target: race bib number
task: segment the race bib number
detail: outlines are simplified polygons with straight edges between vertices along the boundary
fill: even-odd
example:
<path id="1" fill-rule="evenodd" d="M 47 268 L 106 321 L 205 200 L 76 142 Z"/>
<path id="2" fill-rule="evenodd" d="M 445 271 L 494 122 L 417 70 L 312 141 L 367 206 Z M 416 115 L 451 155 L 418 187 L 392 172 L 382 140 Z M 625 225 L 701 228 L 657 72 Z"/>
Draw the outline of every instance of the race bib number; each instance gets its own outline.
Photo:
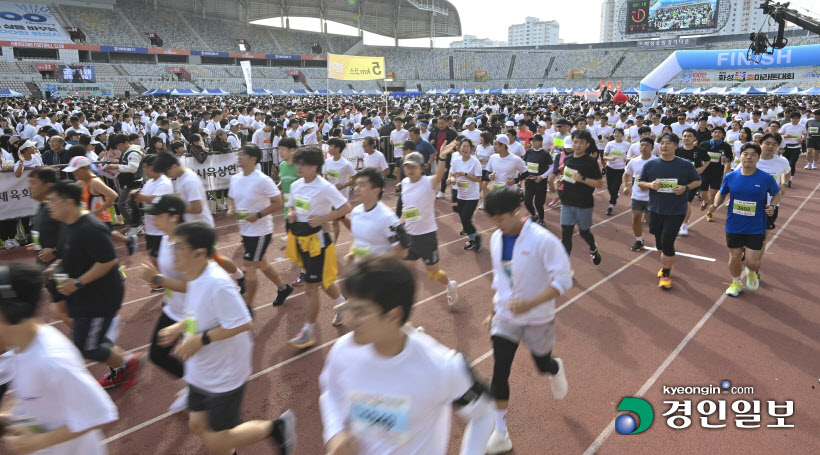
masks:
<path id="1" fill-rule="evenodd" d="M 708 152 L 709 157 L 710 155 L 711 161 L 712 162 L 720 162 L 722 155 L 720 152 Z"/>
<path id="2" fill-rule="evenodd" d="M 361 393 L 352 393 L 350 399 L 351 404 L 350 419 L 351 429 L 357 438 L 368 440 L 378 440 L 394 447 L 399 447 L 409 439 L 410 432 L 410 397 L 395 397 Z"/>
<path id="3" fill-rule="evenodd" d="M 171 299 L 173 296 L 173 291 L 167 288 L 164 288 L 164 292 L 166 299 Z"/>
<path id="4" fill-rule="evenodd" d="M 339 178 L 339 172 L 335 170 L 328 170 L 327 173 L 327 177 L 330 178 Z"/>
<path id="5" fill-rule="evenodd" d="M 657 192 L 668 193 L 674 193 L 673 188 L 678 185 L 678 180 L 673 178 L 669 179 L 660 179 L 660 186 Z"/>
<path id="6" fill-rule="evenodd" d="M 184 333 L 188 335 L 195 335 L 197 332 L 197 322 L 196 315 L 192 313 L 187 313 L 184 322 Z"/>
<path id="7" fill-rule="evenodd" d="M 352 250 L 353 255 L 356 257 L 366 257 L 370 255 L 370 249 L 369 245 L 360 243 L 354 243 Z"/>
<path id="8" fill-rule="evenodd" d="M 306 214 L 310 209 L 310 199 L 305 197 L 296 196 L 294 200 L 294 206 L 296 209 L 297 213 Z"/>
<path id="9" fill-rule="evenodd" d="M 577 173 L 577 170 L 570 168 L 565 166 L 564 170 L 563 171 L 563 181 L 570 183 L 576 183 L 576 181 L 573 177 L 574 174 Z"/>
<path id="10" fill-rule="evenodd" d="M 457 183 L 457 188 L 460 190 L 467 190 L 469 185 L 469 182 L 466 180 L 458 180 Z"/>
<path id="11" fill-rule="evenodd" d="M 507 186 L 503 183 L 494 183 L 493 185 L 493 189 L 505 188 Z"/>
<path id="12" fill-rule="evenodd" d="M 538 173 L 539 171 L 539 164 L 534 162 L 527 162 L 527 168 L 528 172 L 533 173 Z"/>
<path id="13" fill-rule="evenodd" d="M 403 212 L 406 222 L 414 222 L 418 221 L 421 217 L 419 209 L 413 206 L 409 206 L 404 208 Z"/>
<path id="14" fill-rule="evenodd" d="M 482 165 L 486 165 L 488 161 L 488 158 L 486 157 L 480 157 L 479 160 Z"/>
<path id="15" fill-rule="evenodd" d="M 808 129 L 808 133 L 814 135 L 818 134 L 819 131 L 820 133 L 820 128 L 816 127 L 809 127 Z"/>
<path id="16" fill-rule="evenodd" d="M 778 173 L 771 173 L 771 174 L 775 180 L 775 181 L 778 185 L 780 182 L 780 174 Z"/>
<path id="17" fill-rule="evenodd" d="M 616 157 L 622 157 L 624 156 L 624 152 L 623 151 L 619 151 L 613 150 L 611 152 L 610 150 L 610 155 Z"/>
<path id="18" fill-rule="evenodd" d="M 733 203 L 733 213 L 738 215 L 745 216 L 755 216 L 756 210 L 756 202 L 752 201 L 747 201 L 735 200 Z"/>
<path id="19" fill-rule="evenodd" d="M 248 209 L 236 209 L 236 216 L 238 221 L 240 222 L 247 223 L 246 219 L 249 214 L 250 213 Z"/>

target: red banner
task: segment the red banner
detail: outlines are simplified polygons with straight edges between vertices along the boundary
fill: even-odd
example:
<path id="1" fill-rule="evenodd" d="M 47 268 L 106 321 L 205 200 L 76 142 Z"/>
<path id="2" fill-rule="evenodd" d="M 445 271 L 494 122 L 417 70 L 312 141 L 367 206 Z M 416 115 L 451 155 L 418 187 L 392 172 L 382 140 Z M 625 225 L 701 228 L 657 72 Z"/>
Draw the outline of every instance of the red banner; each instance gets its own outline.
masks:
<path id="1" fill-rule="evenodd" d="M 51 72 L 53 72 L 57 70 L 56 65 L 49 63 L 34 63 L 35 67 L 40 71 Z"/>
<path id="2" fill-rule="evenodd" d="M 229 57 L 233 58 L 254 59 L 266 59 L 266 54 L 244 53 L 235 53 L 231 52 L 230 54 L 229 52 Z"/>
<path id="3" fill-rule="evenodd" d="M 615 85 L 615 90 L 617 91 L 621 91 L 621 82 L 616 82 Z"/>
<path id="4" fill-rule="evenodd" d="M 191 55 L 191 51 L 189 50 L 162 49 L 153 48 L 149 48 L 148 51 L 149 54 L 172 55 Z"/>
<path id="5" fill-rule="evenodd" d="M 600 81 L 599 86 L 599 90 L 603 90 L 606 86 L 607 85 L 606 81 Z"/>
<path id="6" fill-rule="evenodd" d="M 192 81 L 192 77 L 191 75 L 184 67 L 180 66 L 167 66 L 168 70 L 175 74 L 179 74 L 182 79 L 186 81 Z"/>
<path id="7" fill-rule="evenodd" d="M 609 91 L 613 91 L 613 82 L 609 81 L 607 83 L 607 88 Z"/>

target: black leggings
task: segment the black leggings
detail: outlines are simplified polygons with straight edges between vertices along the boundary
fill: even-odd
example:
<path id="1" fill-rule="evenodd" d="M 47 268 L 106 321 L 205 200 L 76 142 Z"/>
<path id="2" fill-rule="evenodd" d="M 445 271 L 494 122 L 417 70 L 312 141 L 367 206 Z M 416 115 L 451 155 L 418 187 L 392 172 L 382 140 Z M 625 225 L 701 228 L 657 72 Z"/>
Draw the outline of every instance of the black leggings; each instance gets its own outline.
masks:
<path id="1" fill-rule="evenodd" d="M 467 235 L 475 234 L 477 230 L 474 225 L 472 219 L 478 204 L 478 200 L 467 200 L 457 199 L 457 211 L 459 214 L 463 229 Z"/>
<path id="2" fill-rule="evenodd" d="M 677 236 L 677 232 L 662 232 L 659 234 L 655 234 L 656 248 L 657 250 L 662 252 L 664 256 L 669 257 L 674 257 L 676 253 L 675 252 L 674 244 Z"/>
<path id="3" fill-rule="evenodd" d="M 494 359 L 493 374 L 491 385 L 491 395 L 497 400 L 509 401 L 510 393 L 509 384 L 508 382 L 515 353 L 518 347 L 518 343 L 513 342 L 505 338 L 497 336 L 492 336 L 493 352 Z M 551 352 L 543 356 L 537 356 L 533 355 L 533 359 L 538 370 L 542 373 L 557 374 L 559 370 L 558 364 L 551 356 Z"/>
<path id="4" fill-rule="evenodd" d="M 784 150 L 782 154 L 783 157 L 788 159 L 791 169 L 791 176 L 794 176 L 798 160 L 800 156 L 801 152 L 801 147 L 796 145 L 794 146 L 787 146 Z"/>
<path id="5" fill-rule="evenodd" d="M 562 242 L 568 255 L 572 252 L 572 241 L 575 225 L 562 225 Z M 579 234 L 588 244 L 591 252 L 594 252 L 597 247 L 595 243 L 594 237 L 590 230 L 580 230 Z"/>
<path id="6" fill-rule="evenodd" d="M 609 202 L 611 205 L 615 205 L 617 202 L 624 172 L 624 169 L 614 169 L 607 166 L 606 169 L 606 176 L 607 186 L 610 197 Z"/>
<path id="7" fill-rule="evenodd" d="M 437 166 L 442 166 L 442 165 L 446 166 L 446 170 L 444 174 L 445 176 L 449 175 L 451 166 L 451 160 L 452 154 L 448 154 L 444 162 L 441 161 L 437 161 Z M 447 178 L 442 178 L 440 186 L 440 191 L 443 192 L 447 189 Z"/>
<path id="8" fill-rule="evenodd" d="M 178 378 L 182 378 L 184 373 L 183 362 L 170 354 L 174 345 L 166 347 L 159 346 L 158 341 L 158 334 L 161 330 L 174 324 L 177 322 L 168 317 L 163 310 L 158 320 L 153 334 L 149 353 L 149 357 L 152 362 L 168 373 Z"/>
<path id="9" fill-rule="evenodd" d="M 528 211 L 533 215 L 538 215 L 539 219 L 544 220 L 544 208 L 547 192 L 547 181 L 543 180 L 539 183 L 537 183 L 533 180 L 525 180 L 524 203 Z"/>
<path id="10" fill-rule="evenodd" d="M 20 219 L 9 219 L 5 220 L 0 220 L 0 241 L 10 240 L 15 238 L 17 234 L 17 224 Z"/>

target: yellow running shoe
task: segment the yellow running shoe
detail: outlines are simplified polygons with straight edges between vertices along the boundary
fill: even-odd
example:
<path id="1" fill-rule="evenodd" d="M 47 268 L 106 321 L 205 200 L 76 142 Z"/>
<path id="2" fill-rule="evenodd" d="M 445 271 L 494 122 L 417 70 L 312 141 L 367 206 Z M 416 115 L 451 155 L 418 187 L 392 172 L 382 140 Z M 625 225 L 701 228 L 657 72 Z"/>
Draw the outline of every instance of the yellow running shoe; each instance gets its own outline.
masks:
<path id="1" fill-rule="evenodd" d="M 747 268 L 746 269 L 747 276 L 746 279 L 746 286 L 748 290 L 752 291 L 756 291 L 759 287 L 759 277 L 758 273 Z"/>
<path id="2" fill-rule="evenodd" d="M 706 215 L 706 220 L 709 222 L 713 222 L 714 220 L 713 214 L 707 212 Z"/>
<path id="3" fill-rule="evenodd" d="M 662 275 L 660 278 L 658 287 L 660 287 L 664 289 L 670 289 L 672 284 L 671 280 L 671 276 L 663 277 Z"/>
<path id="4" fill-rule="evenodd" d="M 733 282 L 725 292 L 728 296 L 736 297 L 743 291 L 743 287 L 741 283 L 733 281 Z"/>

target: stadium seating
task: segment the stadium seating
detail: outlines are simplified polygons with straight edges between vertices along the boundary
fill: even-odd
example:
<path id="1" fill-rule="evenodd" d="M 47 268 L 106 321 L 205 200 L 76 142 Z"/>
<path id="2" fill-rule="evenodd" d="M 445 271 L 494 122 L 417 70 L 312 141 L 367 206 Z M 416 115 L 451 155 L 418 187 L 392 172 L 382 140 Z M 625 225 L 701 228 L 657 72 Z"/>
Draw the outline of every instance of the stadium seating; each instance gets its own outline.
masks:
<path id="1" fill-rule="evenodd" d="M 123 19 L 117 12 L 102 8 L 89 8 L 70 5 L 65 5 L 60 8 L 72 25 L 79 27 L 85 32 L 87 43 L 93 44 L 129 47 L 146 47 L 148 41 L 143 37 L 134 35 L 127 27 L 123 28 Z"/>

